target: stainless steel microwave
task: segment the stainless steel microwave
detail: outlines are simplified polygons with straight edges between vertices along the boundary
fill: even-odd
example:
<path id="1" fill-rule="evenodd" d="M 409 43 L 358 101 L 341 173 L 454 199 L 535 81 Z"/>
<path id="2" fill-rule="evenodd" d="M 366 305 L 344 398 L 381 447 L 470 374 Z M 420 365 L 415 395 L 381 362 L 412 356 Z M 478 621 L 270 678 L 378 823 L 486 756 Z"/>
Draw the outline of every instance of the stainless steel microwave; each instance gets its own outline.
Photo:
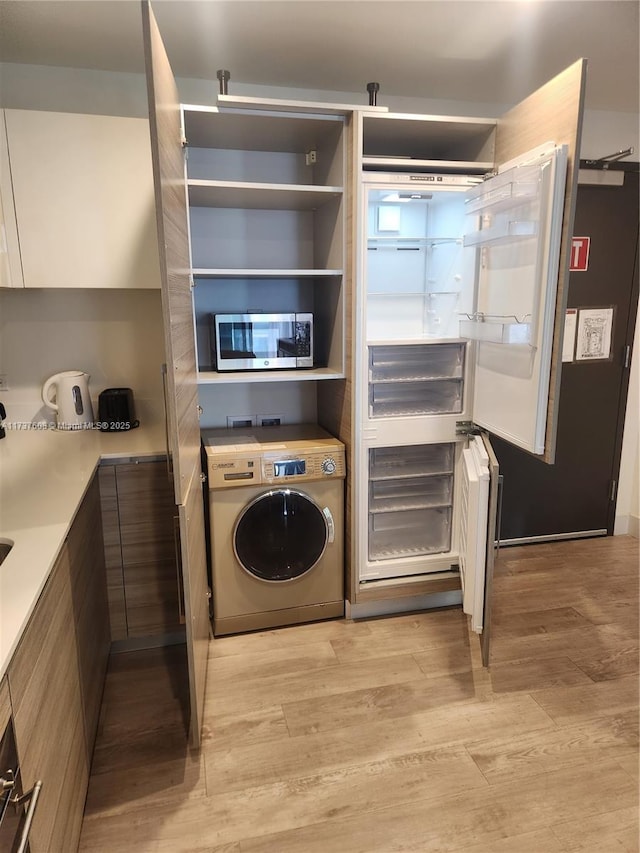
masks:
<path id="1" fill-rule="evenodd" d="M 245 314 L 211 314 L 211 329 L 212 357 L 214 368 L 218 371 L 262 370 L 313 367 L 313 315 L 309 313 L 249 313 Z"/>

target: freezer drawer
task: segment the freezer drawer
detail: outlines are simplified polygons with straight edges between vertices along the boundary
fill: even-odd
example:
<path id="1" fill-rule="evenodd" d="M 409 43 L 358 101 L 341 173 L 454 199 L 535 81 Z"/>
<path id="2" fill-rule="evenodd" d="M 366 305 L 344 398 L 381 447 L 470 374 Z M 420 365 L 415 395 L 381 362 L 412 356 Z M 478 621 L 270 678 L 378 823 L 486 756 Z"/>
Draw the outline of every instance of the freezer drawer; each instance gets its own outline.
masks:
<path id="1" fill-rule="evenodd" d="M 451 548 L 452 529 L 454 444 L 447 443 L 376 448 L 369 449 L 368 542 L 368 559 L 372 562 L 448 552 Z"/>
<path id="2" fill-rule="evenodd" d="M 396 446 L 392 447 L 371 448 L 369 452 L 369 479 L 373 481 L 380 480 L 389 480 L 439 474 L 453 474 L 454 458 L 454 443 L 443 443 L 441 444 Z"/>
<path id="3" fill-rule="evenodd" d="M 371 482 L 369 494 L 369 509 L 371 513 L 397 511 L 412 509 L 422 509 L 450 504 L 452 499 L 452 476 L 433 476 L 431 477 L 419 477 L 407 479 L 395 479 Z"/>
<path id="4" fill-rule="evenodd" d="M 452 508 L 448 506 L 421 510 L 407 510 L 396 512 L 370 513 L 369 520 L 369 560 L 373 561 L 394 559 L 400 557 L 419 556 L 450 551 L 451 535 L 451 520 Z"/>
<path id="5" fill-rule="evenodd" d="M 372 418 L 411 416 L 458 413 L 462 412 L 463 384 L 461 380 L 434 380 L 423 382 L 391 383 L 372 383 L 370 387 L 370 412 Z"/>
<path id="6" fill-rule="evenodd" d="M 370 381 L 375 382 L 462 378 L 464 365 L 465 344 L 461 342 L 441 344 L 424 344 L 374 345 L 369 348 Z"/>
<path id="7" fill-rule="evenodd" d="M 463 384 L 465 343 L 459 342 L 451 344 L 376 345 L 369 347 L 369 412 L 371 418 L 415 416 L 461 413 L 463 405 Z"/>

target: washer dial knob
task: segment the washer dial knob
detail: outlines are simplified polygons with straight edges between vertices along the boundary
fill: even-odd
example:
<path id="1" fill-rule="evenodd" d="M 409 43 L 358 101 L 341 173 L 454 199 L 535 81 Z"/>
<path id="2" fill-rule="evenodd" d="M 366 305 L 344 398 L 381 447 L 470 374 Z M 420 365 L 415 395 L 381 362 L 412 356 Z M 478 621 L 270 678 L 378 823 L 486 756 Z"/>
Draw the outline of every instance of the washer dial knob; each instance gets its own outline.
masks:
<path id="1" fill-rule="evenodd" d="M 323 460 L 321 465 L 321 469 L 323 474 L 327 475 L 331 475 L 335 473 L 337 469 L 336 461 L 332 457 L 328 457 Z"/>

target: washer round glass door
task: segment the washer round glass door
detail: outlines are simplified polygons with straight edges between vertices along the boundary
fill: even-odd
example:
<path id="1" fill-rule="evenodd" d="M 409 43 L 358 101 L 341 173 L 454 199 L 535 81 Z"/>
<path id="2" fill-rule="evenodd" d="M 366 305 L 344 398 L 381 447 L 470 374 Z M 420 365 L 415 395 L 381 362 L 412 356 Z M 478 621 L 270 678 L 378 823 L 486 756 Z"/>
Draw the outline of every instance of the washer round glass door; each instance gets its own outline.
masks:
<path id="1" fill-rule="evenodd" d="M 312 569 L 322 557 L 327 544 L 329 532 L 326 518 L 319 506 L 306 494 L 288 489 L 268 491 L 245 506 L 236 523 L 233 536 L 233 545 L 236 556 L 242 567 L 252 575 L 266 581 L 286 581 L 300 577 Z"/>

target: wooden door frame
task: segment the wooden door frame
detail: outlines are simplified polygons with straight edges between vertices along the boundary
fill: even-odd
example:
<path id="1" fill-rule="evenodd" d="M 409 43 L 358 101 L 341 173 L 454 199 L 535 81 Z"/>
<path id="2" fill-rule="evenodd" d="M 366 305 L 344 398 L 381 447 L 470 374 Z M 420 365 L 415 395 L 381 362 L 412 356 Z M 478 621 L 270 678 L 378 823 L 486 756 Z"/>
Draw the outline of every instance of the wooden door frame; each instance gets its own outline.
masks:
<path id="1" fill-rule="evenodd" d="M 612 474 L 612 478 L 616 483 L 616 491 L 614 499 L 610 501 L 607 522 L 607 535 L 612 536 L 614 532 L 620 471 L 630 377 L 633 352 L 636 322 L 640 289 L 640 239 L 637 239 L 630 298 L 628 320 L 623 343 L 623 352 L 618 356 L 624 359 L 624 351 L 629 347 L 630 358 L 628 368 L 624 370 L 621 382 L 618 409 L 617 423 Z M 609 165 L 606 170 L 636 173 L 640 175 L 640 162 L 617 163 Z M 593 170 L 598 167 L 591 161 L 580 161 L 580 168 Z"/>

